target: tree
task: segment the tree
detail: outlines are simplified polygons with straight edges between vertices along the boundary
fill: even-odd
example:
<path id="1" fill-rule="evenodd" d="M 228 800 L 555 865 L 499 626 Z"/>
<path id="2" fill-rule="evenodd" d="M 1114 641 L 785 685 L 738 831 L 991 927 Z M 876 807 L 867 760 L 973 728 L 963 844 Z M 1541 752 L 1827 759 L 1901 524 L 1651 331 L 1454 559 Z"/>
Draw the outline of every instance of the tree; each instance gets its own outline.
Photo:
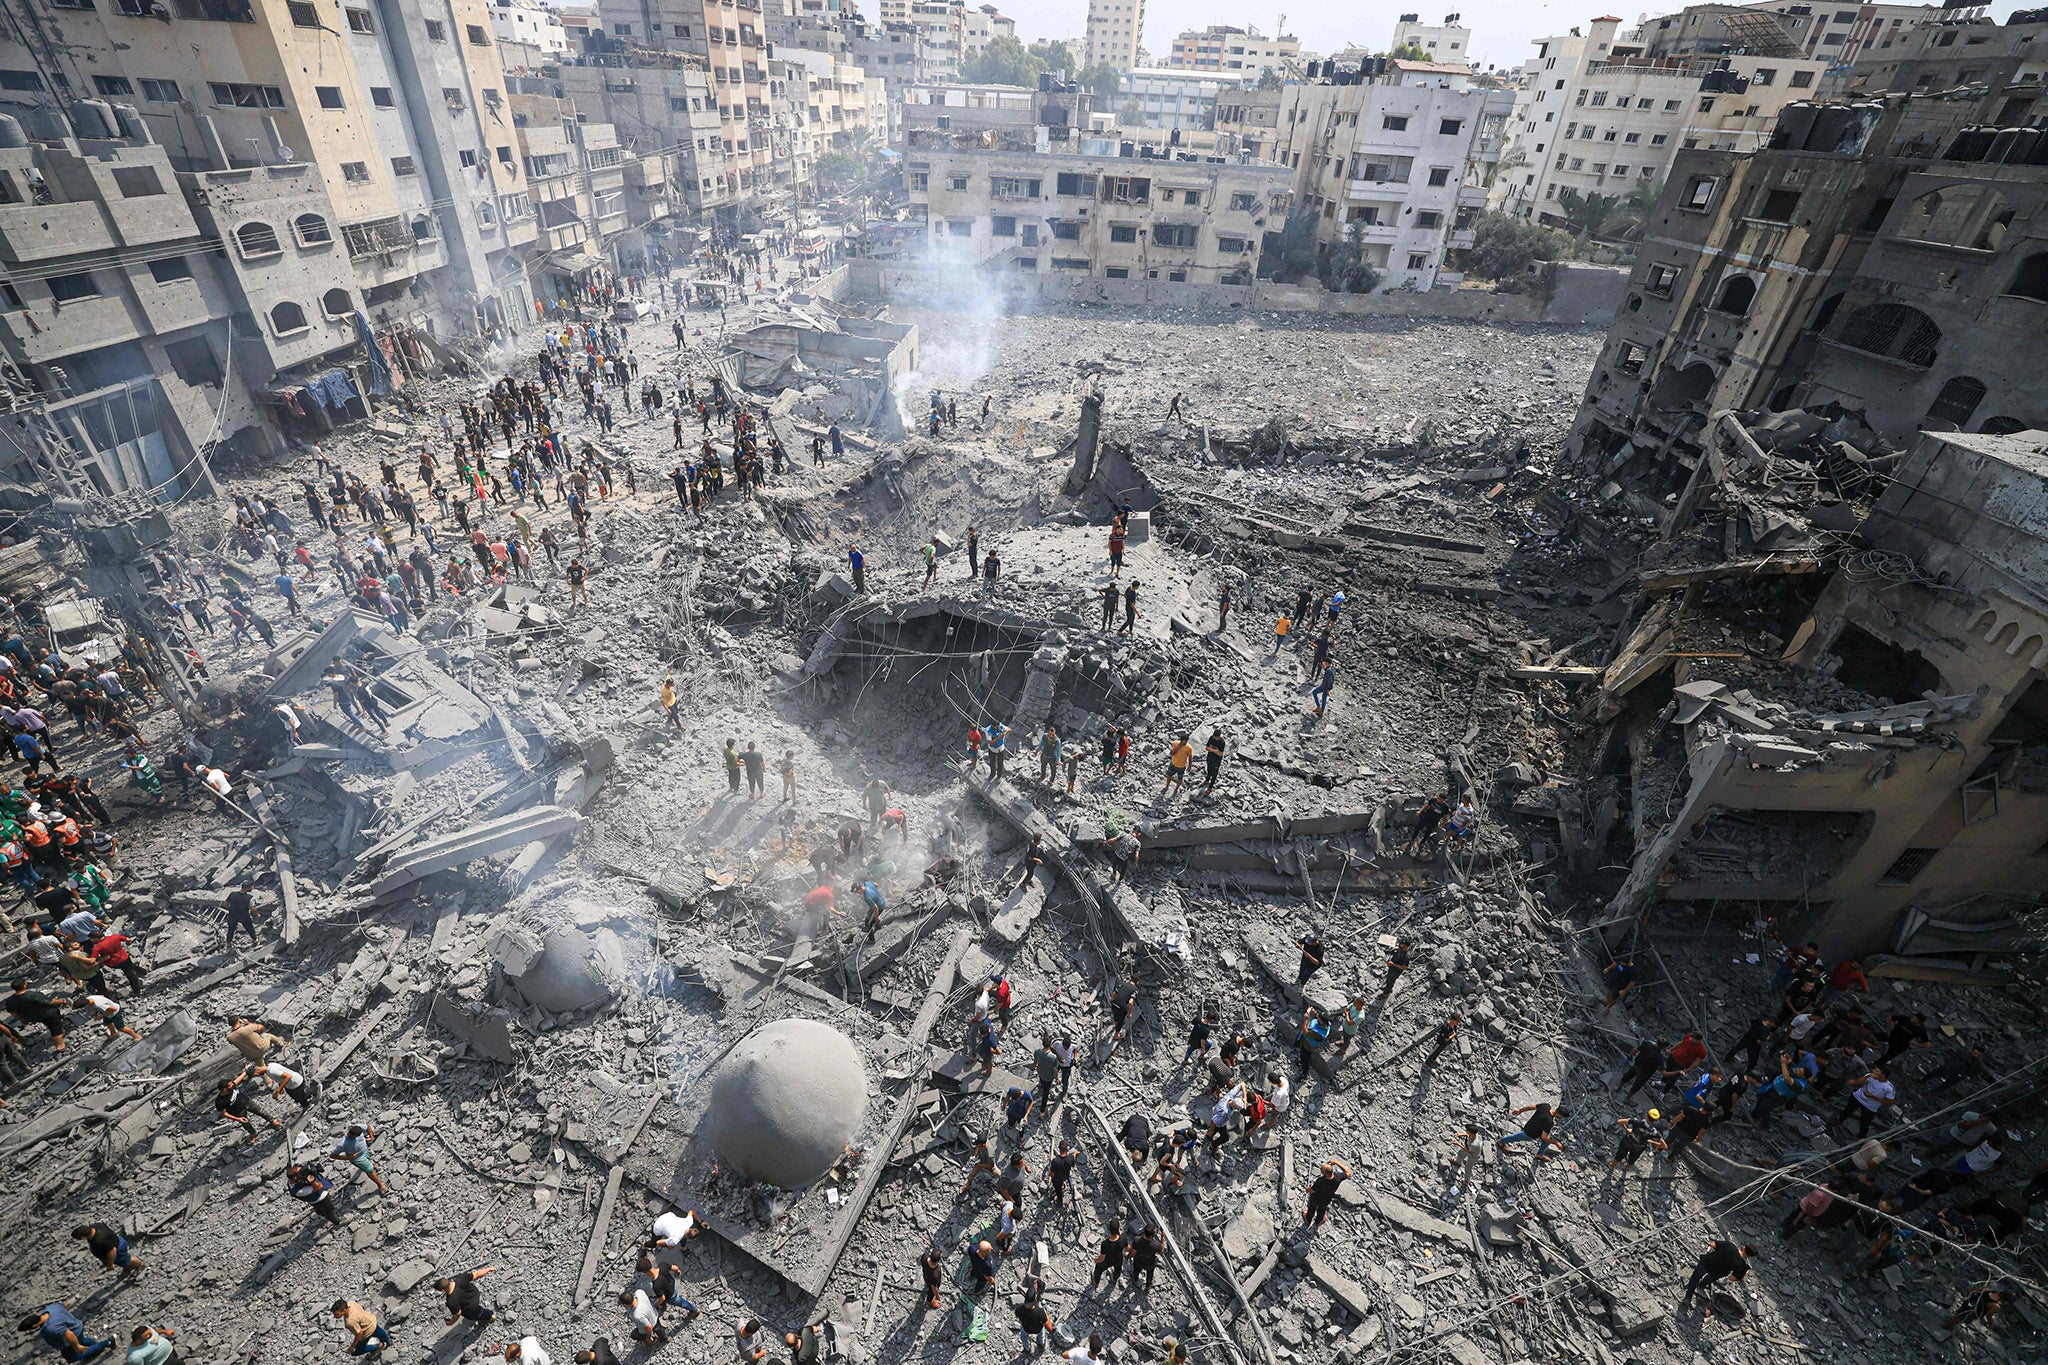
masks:
<path id="1" fill-rule="evenodd" d="M 1410 42 L 1396 48 L 1388 54 L 1389 59 L 1423 62 L 1434 61 L 1432 55 L 1416 43 Z"/>
<path id="2" fill-rule="evenodd" d="M 1097 64 L 1083 69 L 1076 78 L 1079 84 L 1093 93 L 1099 104 L 1105 105 L 1116 97 L 1121 87 L 1121 78 L 1114 69 L 1104 64 Z"/>
<path id="3" fill-rule="evenodd" d="M 1290 215 L 1281 231 L 1275 278 L 1284 284 L 1317 275 L 1318 260 L 1316 237 L 1317 215 L 1313 210 L 1301 209 Z"/>
<path id="4" fill-rule="evenodd" d="M 1570 254 L 1573 243 L 1564 234 L 1511 214 L 1493 212 L 1480 215 L 1473 224 L 1474 245 L 1458 253 L 1460 268 L 1472 276 L 1506 282 L 1520 282 L 1531 265 Z"/>
<path id="5" fill-rule="evenodd" d="M 1117 120 L 1120 125 L 1134 128 L 1146 126 L 1146 119 L 1140 102 L 1134 98 L 1126 101 L 1118 111 Z"/>
<path id="6" fill-rule="evenodd" d="M 1621 213 L 1626 225 L 1622 228 L 1622 234 L 1628 236 L 1639 236 L 1642 227 L 1652 215 L 1664 189 L 1664 180 L 1660 177 L 1639 182 L 1623 200 Z"/>
<path id="7" fill-rule="evenodd" d="M 1329 251 L 1323 260 L 1320 275 L 1325 288 L 1333 291 L 1358 294 L 1371 293 L 1383 279 L 1366 258 L 1363 219 L 1348 225 L 1343 240 Z"/>
<path id="8" fill-rule="evenodd" d="M 1078 70 L 1078 65 L 1071 51 L 1064 43 L 1040 40 L 1030 45 L 1029 53 L 1040 65 L 1041 70 L 1049 72 L 1065 71 L 1071 79 Z"/>
<path id="9" fill-rule="evenodd" d="M 1575 188 L 1566 187 L 1558 193 L 1558 202 L 1568 227 L 1588 237 L 1597 237 L 1620 207 L 1621 197 L 1596 193 L 1581 195 Z"/>
<path id="10" fill-rule="evenodd" d="M 961 66 L 962 79 L 972 83 L 1031 87 L 1036 85 L 1039 74 L 1046 69 L 1041 60 L 1012 35 L 998 35 L 992 38 L 984 50 L 969 57 Z"/>
<path id="11" fill-rule="evenodd" d="M 1256 83 L 1256 88 L 1262 92 L 1282 89 L 1285 81 L 1277 69 L 1270 67 L 1260 73 Z"/>

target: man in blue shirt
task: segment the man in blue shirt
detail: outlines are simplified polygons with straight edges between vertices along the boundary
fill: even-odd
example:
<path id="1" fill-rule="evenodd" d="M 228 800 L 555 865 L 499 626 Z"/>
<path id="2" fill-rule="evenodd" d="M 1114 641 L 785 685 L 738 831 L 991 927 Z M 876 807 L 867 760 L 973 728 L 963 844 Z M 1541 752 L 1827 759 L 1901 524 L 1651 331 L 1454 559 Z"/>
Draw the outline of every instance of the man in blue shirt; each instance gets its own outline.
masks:
<path id="1" fill-rule="evenodd" d="M 856 593 L 865 591 L 865 558 L 856 543 L 849 547 L 848 560 Z"/>

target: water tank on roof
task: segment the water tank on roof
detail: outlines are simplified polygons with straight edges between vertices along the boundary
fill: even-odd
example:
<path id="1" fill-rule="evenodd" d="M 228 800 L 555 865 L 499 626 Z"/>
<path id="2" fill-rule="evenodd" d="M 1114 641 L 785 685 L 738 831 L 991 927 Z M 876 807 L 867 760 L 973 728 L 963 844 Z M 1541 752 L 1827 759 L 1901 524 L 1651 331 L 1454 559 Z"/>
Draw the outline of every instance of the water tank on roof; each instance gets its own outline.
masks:
<path id="1" fill-rule="evenodd" d="M 131 142 L 147 145 L 153 141 L 139 110 L 132 105 L 118 103 L 111 106 L 122 136 Z"/>
<path id="2" fill-rule="evenodd" d="M 1770 142 L 1771 148 L 1783 150 L 1801 150 L 1806 147 L 1813 128 L 1818 106 L 1810 101 L 1798 101 L 1787 104 L 1781 111 Z"/>
<path id="3" fill-rule="evenodd" d="M 0 114 L 0 148 L 18 148 L 26 146 L 28 142 L 25 132 L 19 120 L 10 115 Z"/>
<path id="4" fill-rule="evenodd" d="M 72 112 L 73 125 L 80 139 L 113 139 L 120 135 L 111 105 L 103 100 L 81 100 L 74 104 Z"/>
<path id="5" fill-rule="evenodd" d="M 2001 128 L 1996 133 L 1984 158 L 1987 162 L 2002 163 L 2011 159 L 2009 154 L 2025 130 L 2021 128 Z"/>
<path id="6" fill-rule="evenodd" d="M 1997 129 L 1979 126 L 1968 126 L 1959 131 L 1949 145 L 1944 158 L 1951 161 L 1968 162 L 1981 161 L 1988 150 Z"/>

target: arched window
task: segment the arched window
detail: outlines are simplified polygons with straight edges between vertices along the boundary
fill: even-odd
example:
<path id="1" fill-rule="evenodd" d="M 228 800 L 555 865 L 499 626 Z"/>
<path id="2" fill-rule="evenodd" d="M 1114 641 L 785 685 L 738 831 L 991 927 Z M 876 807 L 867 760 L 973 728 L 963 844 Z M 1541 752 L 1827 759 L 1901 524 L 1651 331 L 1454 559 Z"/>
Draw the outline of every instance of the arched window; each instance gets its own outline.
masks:
<path id="1" fill-rule="evenodd" d="M 281 247 L 277 234 L 271 225 L 261 222 L 250 222 L 242 225 L 236 230 L 236 238 L 242 254 L 246 257 L 256 257 L 281 254 Z"/>
<path id="2" fill-rule="evenodd" d="M 2037 252 L 2023 259 L 2007 291 L 2009 295 L 2048 301 L 2048 252 Z"/>
<path id="3" fill-rule="evenodd" d="M 303 309 L 296 302 L 284 301 L 275 305 L 270 313 L 274 331 L 281 336 L 304 330 L 309 326 Z"/>
<path id="4" fill-rule="evenodd" d="M 1835 338 L 1840 344 L 1916 368 L 1930 368 L 1934 363 L 1942 334 L 1932 319 L 1915 308 L 1894 303 L 1879 303 L 1855 310 L 1837 326 Z"/>
<path id="5" fill-rule="evenodd" d="M 307 213 L 298 216 L 293 223 L 300 246 L 330 245 L 333 239 L 330 225 L 324 217 L 317 213 Z"/>
<path id="6" fill-rule="evenodd" d="M 1753 303 L 1757 290 L 1756 282 L 1747 275 L 1735 275 L 1724 281 L 1716 307 L 1718 311 L 1744 317 Z"/>
<path id="7" fill-rule="evenodd" d="M 1966 425 L 1987 394 L 1987 386 L 1975 377 L 1957 376 L 1947 381 L 1929 408 L 1925 419 L 1927 424 L 1950 423 L 1959 430 Z"/>
<path id="8" fill-rule="evenodd" d="M 354 310 L 349 290 L 337 287 L 325 292 L 322 297 L 322 309 L 328 318 L 345 318 Z"/>
<path id="9" fill-rule="evenodd" d="M 1999 415 L 1986 419 L 1978 429 L 1985 434 L 2014 434 L 2028 429 L 2027 423 L 2008 416 Z"/>

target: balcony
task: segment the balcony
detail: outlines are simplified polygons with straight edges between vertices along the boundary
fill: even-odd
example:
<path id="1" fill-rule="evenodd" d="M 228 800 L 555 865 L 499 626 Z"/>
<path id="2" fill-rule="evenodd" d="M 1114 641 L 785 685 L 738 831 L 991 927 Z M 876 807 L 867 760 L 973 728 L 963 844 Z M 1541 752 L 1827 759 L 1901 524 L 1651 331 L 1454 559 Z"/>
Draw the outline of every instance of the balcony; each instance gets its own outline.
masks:
<path id="1" fill-rule="evenodd" d="M 1391 243 L 1400 236 L 1402 230 L 1397 223 L 1374 223 L 1352 222 L 1343 225 L 1345 236 L 1365 243 Z"/>
<path id="2" fill-rule="evenodd" d="M 1449 234 L 1446 243 L 1449 250 L 1464 250 L 1471 249 L 1475 243 L 1475 233 L 1469 229 L 1464 230 L 1455 230 Z"/>
<path id="3" fill-rule="evenodd" d="M 1406 198 L 1409 187 L 1408 181 L 1384 181 L 1365 179 L 1354 179 L 1347 182 L 1346 195 L 1352 199 L 1384 199 L 1390 197 Z"/>
<path id="4" fill-rule="evenodd" d="M 46 363 L 142 335 L 122 298 L 109 295 L 71 301 L 55 309 L 47 304 L 32 310 L 11 310 L 0 316 L 13 348 L 28 363 Z"/>
<path id="5" fill-rule="evenodd" d="M 116 245 L 99 204 L 88 202 L 13 205 L 0 208 L 0 259 L 10 264 L 26 264 L 82 255 L 111 252 Z"/>

